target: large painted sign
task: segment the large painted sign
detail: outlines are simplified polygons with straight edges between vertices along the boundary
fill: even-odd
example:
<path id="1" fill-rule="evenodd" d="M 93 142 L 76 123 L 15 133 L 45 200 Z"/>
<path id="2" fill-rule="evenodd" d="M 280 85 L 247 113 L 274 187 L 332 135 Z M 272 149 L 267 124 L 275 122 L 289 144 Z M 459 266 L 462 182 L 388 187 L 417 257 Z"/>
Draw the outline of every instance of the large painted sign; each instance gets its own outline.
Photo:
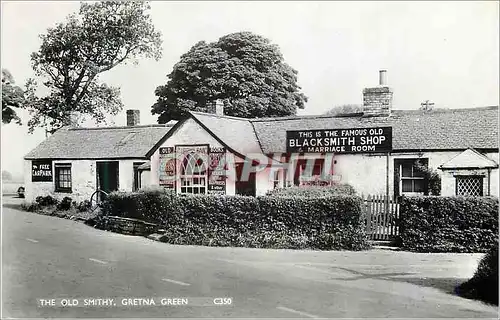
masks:
<path id="1" fill-rule="evenodd" d="M 392 127 L 376 127 L 374 128 L 334 129 L 316 130 L 309 130 L 287 131 L 286 136 L 286 147 L 287 153 L 334 153 L 338 154 L 347 153 L 369 153 L 388 152 L 392 151 Z"/>
<path id="2" fill-rule="evenodd" d="M 176 156 L 175 152 L 174 147 L 160 147 L 159 150 L 159 185 L 164 187 L 168 189 L 175 189 L 176 175 Z"/>
<path id="3" fill-rule="evenodd" d="M 32 163 L 32 182 L 51 182 L 53 181 L 52 160 L 33 160 Z"/>
<path id="4" fill-rule="evenodd" d="M 226 175 L 224 165 L 225 167 L 225 157 L 226 151 L 224 147 L 211 147 L 209 155 L 209 170 L 208 193 L 211 194 L 226 194 Z"/>

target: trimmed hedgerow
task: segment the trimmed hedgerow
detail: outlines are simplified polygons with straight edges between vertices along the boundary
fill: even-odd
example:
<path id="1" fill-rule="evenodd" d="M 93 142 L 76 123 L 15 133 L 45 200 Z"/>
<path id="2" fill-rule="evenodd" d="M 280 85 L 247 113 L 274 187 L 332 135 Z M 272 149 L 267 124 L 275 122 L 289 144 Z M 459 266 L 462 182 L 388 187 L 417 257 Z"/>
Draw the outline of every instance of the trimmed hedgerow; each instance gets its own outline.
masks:
<path id="1" fill-rule="evenodd" d="M 288 197 L 275 197 L 213 196 L 209 195 L 179 196 L 169 193 L 147 192 L 135 193 L 111 193 L 103 205 L 103 214 L 138 219 L 162 225 L 166 231 L 163 241 L 174 244 L 251 247 L 263 248 L 320 249 L 324 250 L 339 249 L 360 250 L 368 247 L 364 231 L 360 221 L 361 209 L 361 199 L 353 196 L 336 196 L 316 198 Z"/>
<path id="2" fill-rule="evenodd" d="M 499 288 L 498 283 L 499 279 L 498 270 L 498 257 L 499 249 L 497 245 L 494 245 L 482 259 L 473 277 L 469 280 L 458 287 L 456 291 L 461 296 L 472 299 L 478 299 L 493 304 L 498 305 L 499 293 Z"/>
<path id="3" fill-rule="evenodd" d="M 329 196 L 342 195 L 356 195 L 356 191 L 351 185 L 347 184 L 336 184 L 329 186 L 296 186 L 284 188 L 278 188 L 270 191 L 265 195 L 271 196 L 302 197 L 306 197 L 313 198 Z"/>
<path id="4" fill-rule="evenodd" d="M 498 237 L 498 198 L 488 197 L 436 197 L 403 197 L 400 208 L 400 238 L 403 249 L 420 252 L 485 252 L 493 245 L 497 243 Z"/>

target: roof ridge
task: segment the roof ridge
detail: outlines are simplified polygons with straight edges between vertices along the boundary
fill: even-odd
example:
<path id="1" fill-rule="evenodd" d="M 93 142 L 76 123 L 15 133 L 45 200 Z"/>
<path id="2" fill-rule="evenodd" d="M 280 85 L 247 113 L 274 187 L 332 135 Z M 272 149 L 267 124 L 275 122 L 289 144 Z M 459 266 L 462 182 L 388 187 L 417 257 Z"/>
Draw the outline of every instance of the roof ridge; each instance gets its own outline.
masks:
<path id="1" fill-rule="evenodd" d="M 101 127 L 72 127 L 67 129 L 73 131 L 84 130 L 112 130 L 129 129 L 133 129 L 154 128 L 168 128 L 173 126 L 175 124 L 152 124 L 148 125 L 127 126 L 121 126 Z"/>
<path id="2" fill-rule="evenodd" d="M 331 115 L 319 114 L 321 115 L 300 115 L 281 117 L 254 118 L 249 118 L 248 120 L 253 123 L 254 122 L 280 121 L 287 120 L 319 119 L 332 118 L 355 118 L 364 116 L 362 112 L 356 113 L 350 113 Z M 485 106 L 487 107 L 467 108 L 459 108 L 455 109 L 445 108 L 434 109 L 430 111 L 416 110 L 406 110 L 402 109 L 396 110 L 391 110 L 395 115 L 406 114 L 414 114 L 431 115 L 437 113 L 447 113 L 458 112 L 477 111 L 492 110 L 500 108 L 497 106 Z M 391 117 L 390 116 L 376 116 L 371 118 L 385 119 Z"/>
<path id="3" fill-rule="evenodd" d="M 209 116 L 219 118 L 223 118 L 235 120 L 246 121 L 250 121 L 256 118 L 247 118 L 239 117 L 224 115 L 219 115 L 211 113 L 200 112 L 196 111 L 191 111 L 189 112 L 195 115 Z"/>

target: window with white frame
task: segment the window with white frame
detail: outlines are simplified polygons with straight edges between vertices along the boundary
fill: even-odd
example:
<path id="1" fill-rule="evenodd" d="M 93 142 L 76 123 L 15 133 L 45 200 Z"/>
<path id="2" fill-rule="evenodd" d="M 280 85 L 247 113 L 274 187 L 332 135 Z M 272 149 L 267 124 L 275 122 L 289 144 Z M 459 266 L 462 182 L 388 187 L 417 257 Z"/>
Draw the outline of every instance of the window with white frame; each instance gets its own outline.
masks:
<path id="1" fill-rule="evenodd" d="M 66 192 L 71 193 L 72 191 L 72 181 L 71 168 L 71 164 L 68 164 L 58 163 L 56 164 L 55 165 L 55 191 L 58 192 Z"/>
<path id="2" fill-rule="evenodd" d="M 202 153 L 194 151 L 190 151 L 184 155 L 181 163 L 180 182 L 180 193 L 199 194 L 203 194 L 207 193 L 207 184 L 208 176 L 207 167 L 208 163 L 207 160 L 206 153 Z"/>
<path id="3" fill-rule="evenodd" d="M 426 185 L 425 177 L 425 173 L 419 169 L 418 163 L 418 159 L 406 159 L 399 162 L 399 190 L 401 190 L 401 194 L 424 194 Z"/>
<path id="4" fill-rule="evenodd" d="M 483 196 L 483 180 L 484 180 L 483 176 L 472 175 L 470 176 L 456 176 L 456 196 Z"/>

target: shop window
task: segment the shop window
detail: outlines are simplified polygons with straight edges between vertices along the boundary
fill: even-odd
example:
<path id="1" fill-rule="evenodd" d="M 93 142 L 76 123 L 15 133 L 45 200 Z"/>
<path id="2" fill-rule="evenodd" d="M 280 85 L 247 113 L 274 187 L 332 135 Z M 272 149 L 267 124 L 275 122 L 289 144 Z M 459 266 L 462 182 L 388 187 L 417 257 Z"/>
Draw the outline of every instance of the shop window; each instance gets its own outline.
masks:
<path id="1" fill-rule="evenodd" d="M 180 181 L 180 193 L 199 194 L 203 194 L 207 193 L 207 159 L 199 153 L 193 152 L 189 152 L 184 158 L 182 162 L 181 168 Z"/>
<path id="2" fill-rule="evenodd" d="M 66 192 L 71 193 L 72 191 L 72 181 L 71 168 L 71 164 L 55 164 L 55 191 L 58 192 Z"/>
<path id="3" fill-rule="evenodd" d="M 425 172 L 419 169 L 419 165 L 427 167 L 427 159 L 397 159 L 395 162 L 395 167 L 397 174 L 398 183 L 400 195 L 422 194 L 426 193 L 427 183 L 425 176 Z"/>
<path id="4" fill-rule="evenodd" d="M 313 165 L 309 164 L 309 167 L 306 159 L 300 159 L 297 164 L 296 174 L 294 180 L 294 185 L 313 185 L 317 183 L 317 181 L 321 180 L 321 176 L 323 172 L 324 159 L 315 159 Z"/>
<path id="5" fill-rule="evenodd" d="M 456 176 L 456 196 L 483 196 L 483 176 Z"/>

